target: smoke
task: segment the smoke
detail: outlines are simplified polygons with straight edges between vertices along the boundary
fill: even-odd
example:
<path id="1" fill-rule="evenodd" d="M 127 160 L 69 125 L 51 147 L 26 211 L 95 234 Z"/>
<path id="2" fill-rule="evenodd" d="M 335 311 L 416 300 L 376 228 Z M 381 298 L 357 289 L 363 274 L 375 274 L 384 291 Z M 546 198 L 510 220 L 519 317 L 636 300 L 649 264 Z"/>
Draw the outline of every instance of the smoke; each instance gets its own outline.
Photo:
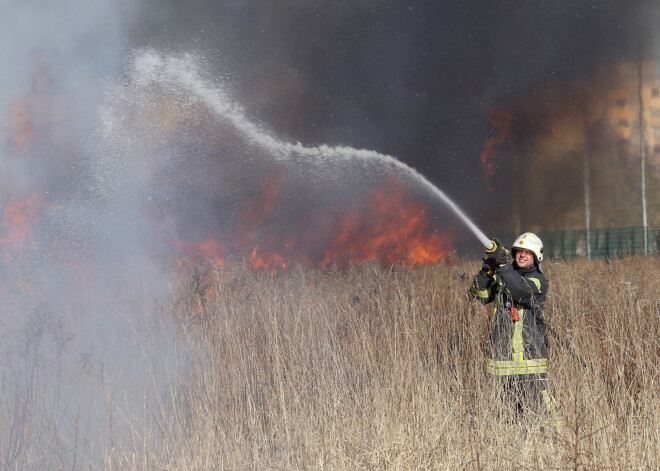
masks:
<path id="1" fill-rule="evenodd" d="M 122 217 L 107 219 L 114 209 L 102 196 L 105 188 L 123 175 L 110 176 L 106 182 L 94 179 L 101 151 L 97 133 L 99 107 L 108 81 L 118 78 L 124 64 L 120 13 L 114 1 L 2 2 L 0 97 L 0 149 L 2 222 L 0 229 L 0 295 L 1 353 L 0 450 L 3 466 L 19 469 L 69 469 L 101 466 L 114 445 L 118 457 L 135 447 L 135 438 L 150 426 L 150 412 L 173 365 L 165 367 L 173 339 L 165 318 L 156 315 L 164 285 L 162 274 L 130 238 L 125 245 L 119 242 L 121 235 L 140 227 L 141 215 L 122 210 Z"/>
<path id="2" fill-rule="evenodd" d="M 571 83 L 543 83 L 508 109 L 507 136 L 499 142 L 500 154 L 489 163 L 497 162 L 501 171 L 490 183 L 497 187 L 507 184 L 515 191 L 508 196 L 507 207 L 512 208 L 512 214 L 499 216 L 499 224 L 506 218 L 511 225 L 515 216 L 519 217 L 522 223 L 533 230 L 546 230 L 638 226 L 642 224 L 641 156 L 640 95 L 642 99 L 642 107 L 647 171 L 646 182 L 650 189 L 658 185 L 657 119 L 659 81 L 655 61 L 643 61 L 603 64 L 593 75 Z M 657 214 L 652 213 L 651 226 L 659 224 Z M 646 196 L 652 200 L 654 194 L 652 189 Z"/>
<path id="3" fill-rule="evenodd" d="M 223 247 L 222 253 L 213 253 L 214 260 L 233 253 L 253 258 L 254 265 L 268 265 L 258 255 L 277 257 L 285 265 L 295 262 L 318 266 L 334 261 L 347 262 L 353 249 L 353 261 L 377 258 L 414 264 L 427 263 L 446 256 L 448 236 L 440 246 L 432 232 L 452 226 L 432 219 L 443 215 L 444 207 L 430 212 L 428 207 L 444 205 L 442 193 L 414 170 L 390 156 L 367 150 L 323 145 L 316 147 L 286 142 L 247 116 L 245 110 L 234 101 L 228 83 L 209 74 L 205 63 L 199 56 L 188 54 L 162 54 L 152 50 L 136 51 L 126 73 L 128 80 L 110 92 L 102 113 L 104 140 L 114 152 L 99 164 L 101 180 L 122 174 L 119 185 L 100 185 L 114 194 L 106 198 L 115 204 L 121 201 L 136 203 L 162 223 L 149 246 L 169 249 L 163 241 L 180 241 L 183 246 L 211 240 Z M 396 210 L 378 203 L 372 195 L 392 187 L 404 190 Z M 340 233 L 354 205 L 362 206 L 365 213 L 350 235 Z M 372 234 L 373 252 L 354 239 L 368 232 Z M 438 253 L 434 257 L 417 259 L 419 251 Z M 403 259 L 391 258 L 394 245 Z M 337 250 L 338 240 L 344 240 L 343 249 Z"/>
<path id="4" fill-rule="evenodd" d="M 561 1 L 541 6 L 534 4 L 514 5 L 509 2 L 475 2 L 460 6 L 444 3 L 385 5 L 377 1 L 311 3 L 292 0 L 276 3 L 255 0 L 246 2 L 199 2 L 194 9 L 184 8 L 176 2 L 143 2 L 145 11 L 159 14 L 141 17 L 129 30 L 137 44 L 153 45 L 154 41 L 178 48 L 204 51 L 212 63 L 216 54 L 232 70 L 241 72 L 235 89 L 248 114 L 270 125 L 277 135 L 313 145 L 324 143 L 371 149 L 396 157 L 421 172 L 460 203 L 480 222 L 495 230 L 511 230 L 507 213 L 517 191 L 506 181 L 507 165 L 497 161 L 497 177 L 505 181 L 492 193 L 486 192 L 478 158 L 491 135 L 490 108 L 509 109 L 543 84 L 556 83 L 568 89 L 574 81 L 593 76 L 598 65 L 636 60 L 640 53 L 647 57 L 656 56 L 655 36 L 658 9 L 654 2 L 583 2 Z M 581 200 L 582 190 L 577 187 L 571 198 Z M 544 203 L 527 209 L 539 213 Z"/>

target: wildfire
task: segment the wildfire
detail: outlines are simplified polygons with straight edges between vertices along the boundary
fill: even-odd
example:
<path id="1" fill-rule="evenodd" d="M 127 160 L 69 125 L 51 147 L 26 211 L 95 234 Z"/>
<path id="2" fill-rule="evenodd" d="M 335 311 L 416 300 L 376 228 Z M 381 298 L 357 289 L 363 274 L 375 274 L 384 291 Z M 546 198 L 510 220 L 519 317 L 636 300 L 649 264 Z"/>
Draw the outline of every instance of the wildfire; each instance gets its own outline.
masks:
<path id="1" fill-rule="evenodd" d="M 277 205 L 281 179 L 274 179 L 264 186 L 264 192 L 244 207 L 245 214 L 237 224 L 231 236 L 223 243 L 210 237 L 199 243 L 176 241 L 175 245 L 178 253 L 188 259 L 202 259 L 217 265 L 223 263 L 229 254 L 236 254 L 245 258 L 251 267 L 257 270 L 278 270 L 285 269 L 294 263 L 324 268 L 336 263 L 342 265 L 351 261 L 356 262 L 375 260 L 388 264 L 415 266 L 434 263 L 447 258 L 451 251 L 454 237 L 451 232 L 439 232 L 433 229 L 425 208 L 396 184 L 370 192 L 352 203 L 349 209 L 341 211 L 340 218 L 309 216 L 301 226 L 271 231 L 263 229 L 273 217 L 273 212 Z M 340 208 L 324 208 L 316 214 L 336 213 Z"/>
<path id="2" fill-rule="evenodd" d="M 348 260 L 360 261 L 373 260 L 380 260 L 389 264 L 416 266 L 433 263 L 446 258 L 452 249 L 452 235 L 432 232 L 424 207 L 409 196 L 398 185 L 377 190 L 351 209 L 340 224 L 337 232 L 330 246 L 326 251 L 320 265 L 327 266 L 332 263 Z"/>
<path id="3" fill-rule="evenodd" d="M 7 117 L 10 123 L 8 141 L 14 154 L 24 154 L 35 141 L 39 138 L 37 130 L 45 125 L 56 116 L 55 122 L 62 122 L 62 109 L 55 110 L 56 97 L 51 88 L 53 81 L 53 71 L 45 62 L 37 61 L 29 71 L 24 81 L 26 85 L 25 91 L 15 104 Z"/>
<path id="4" fill-rule="evenodd" d="M 207 239 L 200 243 L 191 243 L 181 240 L 177 240 L 173 241 L 174 244 L 178 253 L 189 259 L 202 259 L 218 265 L 224 262 L 227 254 L 227 248 L 214 239 Z"/>
<path id="5" fill-rule="evenodd" d="M 31 227 L 38 219 L 37 215 L 43 204 L 42 200 L 35 192 L 28 197 L 24 199 L 14 194 L 5 209 L 1 225 L 3 234 L 0 238 L 0 244 L 6 257 L 20 250 L 26 237 L 29 232 Z"/>
<path id="6" fill-rule="evenodd" d="M 18 267 L 17 262 L 20 258 L 26 240 L 31 231 L 33 226 L 38 220 L 38 214 L 43 205 L 43 200 L 34 192 L 28 198 L 23 198 L 16 194 L 12 195 L 9 203 L 5 208 L 0 226 L 0 254 L 2 254 L 4 265 L 2 269 L 3 278 L 14 279 L 14 284 L 23 291 L 32 291 L 32 285 L 30 281 L 22 279 L 18 271 L 14 272 Z M 5 294 L 8 288 L 7 283 L 3 283 L 0 289 L 0 293 Z M 14 273 L 11 278 L 7 277 L 7 273 Z"/>

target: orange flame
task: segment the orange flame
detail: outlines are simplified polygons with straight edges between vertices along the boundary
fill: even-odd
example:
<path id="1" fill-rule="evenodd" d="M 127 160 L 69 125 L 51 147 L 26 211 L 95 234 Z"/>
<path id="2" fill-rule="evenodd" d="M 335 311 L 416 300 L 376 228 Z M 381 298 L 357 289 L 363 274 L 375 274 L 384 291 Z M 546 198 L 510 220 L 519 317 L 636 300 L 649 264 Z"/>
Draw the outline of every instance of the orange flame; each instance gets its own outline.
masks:
<path id="1" fill-rule="evenodd" d="M 21 253 L 26 239 L 31 231 L 31 226 L 37 222 L 38 218 L 38 213 L 43 205 L 42 199 L 34 193 L 25 199 L 14 194 L 4 211 L 2 222 L 0 224 L 0 251 L 2 254 L 5 262 L 11 271 L 14 267 L 15 257 Z M 19 278 L 14 284 L 23 291 L 32 291 L 32 286 L 30 282 Z M 3 285 L 0 289 L 0 293 L 5 293 L 7 286 Z"/>
<path id="2" fill-rule="evenodd" d="M 416 266 L 435 263 L 448 257 L 451 251 L 454 237 L 452 233 L 434 231 L 430 220 L 423 205 L 414 200 L 401 186 L 393 183 L 387 188 L 380 188 L 353 202 L 335 224 L 332 217 L 317 217 L 311 215 L 298 227 L 287 227 L 284 234 L 268 230 L 266 223 L 272 219 L 280 189 L 281 177 L 267 181 L 262 193 L 244 209 L 244 214 L 225 244 L 211 238 L 199 243 L 175 241 L 178 253 L 189 259 L 201 259 L 218 265 L 224 262 L 229 253 L 242 255 L 253 269 L 275 271 L 288 268 L 293 263 L 309 266 L 327 267 L 334 263 L 342 265 L 350 261 L 360 262 L 374 260 L 389 264 Z M 317 214 L 336 214 L 344 208 L 321 208 Z"/>
<path id="3" fill-rule="evenodd" d="M 6 255 L 10 253 L 15 253 L 21 249 L 24 241 L 32 226 L 38 219 L 37 214 L 43 205 L 42 200 L 35 192 L 26 199 L 22 199 L 13 194 L 10 201 L 5 209 L 1 225 L 4 234 L 0 239 L 0 243 L 3 247 Z"/>
<path id="4" fill-rule="evenodd" d="M 346 260 L 362 261 L 378 260 L 391 264 L 414 266 L 436 263 L 440 260 L 446 259 L 452 249 L 453 236 L 448 233 L 441 234 L 430 230 L 429 223 L 424 207 L 409 196 L 397 184 L 387 189 L 380 189 L 352 208 L 340 224 L 331 246 L 327 249 L 321 262 L 321 266 L 327 266 L 334 262 Z"/>
<path id="5" fill-rule="evenodd" d="M 227 248 L 217 241 L 209 238 L 200 243 L 191 243 L 181 240 L 177 240 L 173 241 L 178 252 L 188 259 L 198 260 L 199 259 L 209 261 L 215 265 L 219 265 L 225 261 L 227 253 Z"/>
<path id="6" fill-rule="evenodd" d="M 288 267 L 290 263 L 284 256 L 276 252 L 267 251 L 259 252 L 259 248 L 258 246 L 253 249 L 249 259 L 250 266 L 255 269 L 263 269 L 267 270 L 284 269 Z"/>
<path id="7" fill-rule="evenodd" d="M 52 72 L 48 66 L 43 63 L 39 62 L 34 64 L 25 80 L 26 86 L 26 93 L 16 104 L 11 114 L 11 121 L 9 142 L 15 154 L 24 153 L 37 137 L 38 122 L 53 118 L 52 113 L 53 97 L 50 93 L 50 85 L 52 78 Z M 58 110 L 57 120 L 62 121 L 61 110 Z"/>

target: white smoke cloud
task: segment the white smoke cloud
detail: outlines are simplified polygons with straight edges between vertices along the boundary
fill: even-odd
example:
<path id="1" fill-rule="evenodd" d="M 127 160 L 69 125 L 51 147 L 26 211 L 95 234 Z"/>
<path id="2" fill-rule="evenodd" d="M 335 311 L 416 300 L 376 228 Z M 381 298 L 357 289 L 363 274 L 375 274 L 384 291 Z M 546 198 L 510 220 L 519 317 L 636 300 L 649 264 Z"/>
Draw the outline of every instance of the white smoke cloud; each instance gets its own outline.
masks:
<path id="1" fill-rule="evenodd" d="M 122 25 L 126 13 L 117 2 L 101 0 L 1 1 L 0 6 L 0 209 L 5 213 L 0 228 L 0 341 L 3 347 L 0 355 L 0 451 L 3 465 L 13 469 L 66 469 L 100 467 L 110 458 L 119 468 L 149 426 L 151 401 L 155 401 L 166 376 L 162 369 L 172 339 L 164 318 L 152 315 L 158 311 L 164 284 L 161 275 L 140 251 L 120 241 L 140 222 L 140 215 L 128 212 L 109 219 L 114 208 L 101 198 L 103 182 L 94 179 L 101 149 L 98 140 L 99 109 L 108 85 L 120 79 L 125 53 Z M 109 175 L 107 184 L 122 175 Z"/>

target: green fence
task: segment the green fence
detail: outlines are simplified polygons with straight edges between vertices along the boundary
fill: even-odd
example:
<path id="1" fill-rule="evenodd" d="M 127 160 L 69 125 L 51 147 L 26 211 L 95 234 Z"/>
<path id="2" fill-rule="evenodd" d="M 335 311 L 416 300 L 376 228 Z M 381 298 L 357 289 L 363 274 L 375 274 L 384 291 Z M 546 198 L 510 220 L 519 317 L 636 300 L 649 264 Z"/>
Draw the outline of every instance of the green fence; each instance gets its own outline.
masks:
<path id="1" fill-rule="evenodd" d="M 647 236 L 647 249 L 645 253 L 644 227 L 627 227 L 625 228 L 591 229 L 587 232 L 586 230 L 571 230 L 539 232 L 538 234 L 544 245 L 544 256 L 549 259 L 558 260 L 565 260 L 577 257 L 602 258 L 614 258 L 628 256 L 660 255 L 660 229 L 646 228 Z M 502 240 L 509 244 L 516 235 L 502 235 Z"/>
<path id="2" fill-rule="evenodd" d="M 592 229 L 588 230 L 574 230 L 543 232 L 538 234 L 544 242 L 544 253 L 547 258 L 558 260 L 564 260 L 580 256 L 595 258 L 612 258 L 635 255 L 641 256 L 648 255 L 658 255 L 660 246 L 660 229 L 654 229 L 646 228 L 647 235 L 646 250 L 644 237 L 645 227 L 627 227 L 625 228 Z"/>

